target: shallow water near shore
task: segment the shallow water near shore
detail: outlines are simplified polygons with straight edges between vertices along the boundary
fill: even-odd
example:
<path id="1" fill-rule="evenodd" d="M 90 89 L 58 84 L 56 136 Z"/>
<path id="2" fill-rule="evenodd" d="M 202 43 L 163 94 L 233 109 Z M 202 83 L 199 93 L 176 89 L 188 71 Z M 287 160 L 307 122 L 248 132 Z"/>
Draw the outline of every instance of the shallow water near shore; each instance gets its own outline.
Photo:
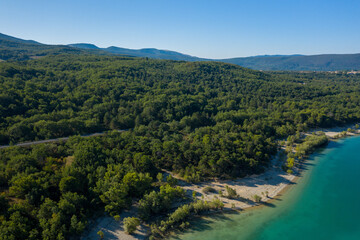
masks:
<path id="1" fill-rule="evenodd" d="M 360 239 L 360 137 L 358 136 L 329 143 L 327 147 L 314 154 L 304 165 L 305 169 L 296 184 L 291 185 L 284 193 L 263 207 L 247 210 L 239 213 L 216 215 L 195 221 L 191 223 L 192 228 L 184 233 L 177 235 L 171 239 L 197 240 L 204 239 L 210 240 L 220 239 L 225 240 L 229 239 L 246 240 L 267 240 L 328 239 L 338 239 L 345 240 Z"/>

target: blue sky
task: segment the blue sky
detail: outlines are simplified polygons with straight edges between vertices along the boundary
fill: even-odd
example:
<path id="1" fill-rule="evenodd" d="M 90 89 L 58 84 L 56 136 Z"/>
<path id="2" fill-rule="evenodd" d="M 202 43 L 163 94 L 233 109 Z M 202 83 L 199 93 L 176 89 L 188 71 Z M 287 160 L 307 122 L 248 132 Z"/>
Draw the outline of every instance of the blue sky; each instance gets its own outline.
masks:
<path id="1" fill-rule="evenodd" d="M 151 47 L 172 50 L 200 57 L 217 58 L 223 58 L 271 54 L 311 54 L 334 53 L 360 53 L 360 1 L 356 0 L 252 0 L 176 0 L 82 0 L 0 0 L 0 32 L 6 34 L 26 39 L 31 39 L 50 44 L 65 44 L 83 42 L 93 43 L 101 47 L 116 46 L 135 49 Z"/>

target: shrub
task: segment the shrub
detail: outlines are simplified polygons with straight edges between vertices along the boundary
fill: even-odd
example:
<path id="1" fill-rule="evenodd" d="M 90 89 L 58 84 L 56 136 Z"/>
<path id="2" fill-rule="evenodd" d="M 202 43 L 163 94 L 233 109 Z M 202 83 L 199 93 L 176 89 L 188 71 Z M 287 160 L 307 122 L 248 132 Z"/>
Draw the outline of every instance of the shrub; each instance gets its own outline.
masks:
<path id="1" fill-rule="evenodd" d="M 230 198 L 236 198 L 238 196 L 236 190 L 232 188 L 231 188 L 228 186 L 225 187 L 227 192 L 227 196 L 225 197 Z"/>
<path id="2" fill-rule="evenodd" d="M 328 139 L 326 135 L 322 135 L 318 136 L 314 135 L 311 135 L 306 137 L 304 142 L 296 147 L 296 151 L 297 151 L 295 155 L 300 159 L 301 159 L 307 155 L 307 154 L 312 153 L 315 149 L 315 148 L 323 145 L 327 143 L 328 143 Z"/>
<path id="3" fill-rule="evenodd" d="M 178 184 L 178 180 L 175 178 L 171 176 L 173 175 L 168 175 L 166 178 L 167 183 L 171 186 L 174 186 Z"/>
<path id="4" fill-rule="evenodd" d="M 210 205 L 207 201 L 197 200 L 196 202 L 192 203 L 192 211 L 197 214 L 201 212 L 207 211 L 210 210 Z"/>
<path id="5" fill-rule="evenodd" d="M 219 191 L 219 196 L 222 197 L 224 196 L 222 191 L 220 189 Z"/>
<path id="6" fill-rule="evenodd" d="M 103 240 L 104 236 L 103 230 L 102 232 L 101 230 L 97 232 L 97 236 L 98 234 L 101 240 L 102 238 Z"/>
<path id="7" fill-rule="evenodd" d="M 215 189 L 212 187 L 208 186 L 206 187 L 202 190 L 204 194 L 205 193 L 217 193 L 216 189 Z"/>
<path id="8" fill-rule="evenodd" d="M 211 203 L 211 207 L 217 210 L 217 209 L 221 209 L 222 210 L 224 206 L 224 204 L 220 199 L 216 198 L 214 199 L 213 199 Z"/>
<path id="9" fill-rule="evenodd" d="M 192 194 L 193 199 L 196 199 L 196 191 L 193 191 Z"/>
<path id="10" fill-rule="evenodd" d="M 255 194 L 253 197 L 255 202 L 259 203 L 261 200 L 262 199 L 261 196 L 259 196 Z"/>
<path id="11" fill-rule="evenodd" d="M 133 217 L 129 217 L 124 219 L 124 229 L 126 233 L 131 234 L 136 231 L 136 229 L 140 224 L 140 220 L 137 218 Z"/>

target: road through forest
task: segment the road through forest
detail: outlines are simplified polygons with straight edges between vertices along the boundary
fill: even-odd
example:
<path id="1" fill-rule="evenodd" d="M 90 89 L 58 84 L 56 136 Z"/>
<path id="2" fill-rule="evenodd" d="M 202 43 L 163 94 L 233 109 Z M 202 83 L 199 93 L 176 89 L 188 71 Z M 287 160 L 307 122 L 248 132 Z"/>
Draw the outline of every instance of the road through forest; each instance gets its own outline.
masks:
<path id="1" fill-rule="evenodd" d="M 57 142 L 66 141 L 71 137 L 77 135 L 74 135 L 66 137 L 43 140 L 35 141 L 19 143 L 12 145 L 4 145 L 0 146 L 0 149 L 6 148 L 14 146 L 19 146 L 24 147 L 34 145 L 36 144 L 47 143 Z M 93 133 L 91 134 L 81 135 L 81 137 L 91 137 L 104 135 L 108 132 L 106 131 L 107 132 Z M 123 132 L 129 130 L 127 129 L 123 130 L 117 130 L 115 131 Z"/>

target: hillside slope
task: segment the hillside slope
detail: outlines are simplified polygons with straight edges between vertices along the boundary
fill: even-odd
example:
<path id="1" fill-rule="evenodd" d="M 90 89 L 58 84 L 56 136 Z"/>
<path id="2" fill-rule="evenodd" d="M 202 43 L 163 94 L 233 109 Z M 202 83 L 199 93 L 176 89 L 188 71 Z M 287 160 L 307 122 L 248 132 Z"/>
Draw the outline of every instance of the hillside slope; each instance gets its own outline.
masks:
<path id="1" fill-rule="evenodd" d="M 349 70 L 360 70 L 360 54 L 334 54 L 312 55 L 281 55 L 259 56 L 235 58 L 223 59 L 209 59 L 192 56 L 174 51 L 156 49 L 154 48 L 134 49 L 122 48 L 113 46 L 106 48 L 100 48 L 93 44 L 85 43 L 78 43 L 66 45 L 50 45 L 42 44 L 32 40 L 24 40 L 6 35 L 0 33 L 0 60 L 25 60 L 47 55 L 68 54 L 86 54 L 109 55 L 123 55 L 137 57 L 145 57 L 155 59 L 161 59 L 187 61 L 215 61 L 229 63 L 256 70 L 285 71 L 289 70 L 294 71 L 326 71 Z"/>
<path id="2" fill-rule="evenodd" d="M 11 61 L 26 60 L 30 59 L 37 58 L 49 55 L 68 54 L 89 54 L 89 53 L 101 55 L 109 55 L 110 53 L 95 49 L 90 49 L 86 50 L 79 48 L 75 48 L 70 46 L 62 45 L 50 45 L 42 44 L 38 42 L 31 40 L 25 40 L 13 37 L 0 33 L 0 60 Z"/>
<path id="3" fill-rule="evenodd" d="M 204 59 L 184 54 L 174 51 L 155 49 L 157 48 L 151 48 L 137 49 L 139 50 L 133 49 L 122 48 L 114 46 L 113 46 L 106 48 L 100 48 L 95 45 L 86 43 L 77 43 L 68 45 L 74 47 L 84 49 L 96 49 L 115 54 L 125 55 L 139 57 L 146 57 L 156 59 L 178 60 L 191 61 L 199 61 L 210 60 L 208 59 Z"/>
<path id="4" fill-rule="evenodd" d="M 349 70 L 360 69 L 360 54 L 325 54 L 321 55 L 310 55 L 308 56 L 300 55 L 283 56 L 251 57 L 241 58 L 223 59 L 219 61 L 240 65 L 244 67 L 260 70 L 285 70 L 308 71 L 328 71 L 345 70 Z"/>

